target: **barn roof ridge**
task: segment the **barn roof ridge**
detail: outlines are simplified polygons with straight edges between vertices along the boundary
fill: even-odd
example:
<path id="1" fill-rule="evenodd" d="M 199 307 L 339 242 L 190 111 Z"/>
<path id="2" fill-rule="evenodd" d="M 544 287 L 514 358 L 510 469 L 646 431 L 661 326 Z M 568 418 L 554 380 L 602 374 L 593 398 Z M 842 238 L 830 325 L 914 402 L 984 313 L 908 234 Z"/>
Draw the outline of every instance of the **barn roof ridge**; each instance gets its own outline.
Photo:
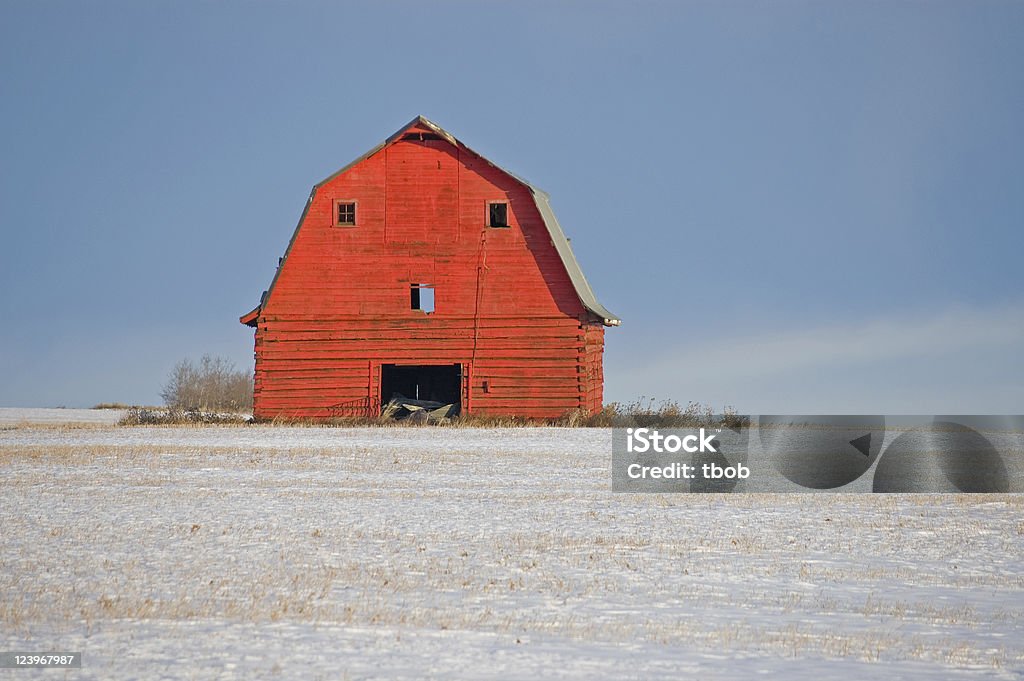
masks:
<path id="1" fill-rule="evenodd" d="M 285 260 L 307 215 L 317 190 L 322 186 L 395 142 L 410 128 L 418 124 L 427 127 L 453 145 L 465 149 L 523 185 L 530 191 L 554 246 L 568 274 L 579 299 L 586 309 L 601 318 L 604 325 L 617 327 L 622 321 L 598 301 L 577 260 L 565 235 L 550 205 L 550 198 L 548 194 L 520 176 L 505 169 L 471 148 L 440 126 L 422 115 L 418 115 L 408 123 L 377 145 L 359 157 L 320 181 L 313 185 L 301 216 L 272 282 L 255 309 L 240 318 L 242 324 L 253 324 L 275 285 Z"/>

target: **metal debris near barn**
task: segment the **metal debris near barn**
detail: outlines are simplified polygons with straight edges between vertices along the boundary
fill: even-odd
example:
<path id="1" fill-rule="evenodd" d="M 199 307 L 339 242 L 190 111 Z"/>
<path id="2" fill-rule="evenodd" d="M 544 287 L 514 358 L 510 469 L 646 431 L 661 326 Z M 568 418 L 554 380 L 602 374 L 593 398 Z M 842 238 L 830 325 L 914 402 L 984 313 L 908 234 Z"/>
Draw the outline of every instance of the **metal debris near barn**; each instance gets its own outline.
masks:
<path id="1" fill-rule="evenodd" d="M 407 398 L 399 394 L 395 394 L 389 402 L 382 407 L 380 418 L 384 420 L 390 420 L 429 423 L 442 423 L 459 414 L 459 403 L 445 404 L 436 401 Z"/>

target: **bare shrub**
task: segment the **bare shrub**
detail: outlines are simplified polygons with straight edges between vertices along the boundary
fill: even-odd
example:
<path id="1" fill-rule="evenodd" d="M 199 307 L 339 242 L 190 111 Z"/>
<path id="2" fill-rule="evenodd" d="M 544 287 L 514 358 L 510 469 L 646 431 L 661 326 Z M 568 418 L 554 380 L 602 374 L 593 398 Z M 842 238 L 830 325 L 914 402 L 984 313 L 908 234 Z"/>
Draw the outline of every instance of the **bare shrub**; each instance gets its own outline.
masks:
<path id="1" fill-rule="evenodd" d="M 204 355 L 197 365 L 188 359 L 180 361 L 172 371 L 161 393 L 164 403 L 173 410 L 201 412 L 216 412 L 220 411 L 235 412 L 251 410 L 253 395 L 252 376 L 247 372 L 236 370 L 235 365 L 225 358 Z"/>

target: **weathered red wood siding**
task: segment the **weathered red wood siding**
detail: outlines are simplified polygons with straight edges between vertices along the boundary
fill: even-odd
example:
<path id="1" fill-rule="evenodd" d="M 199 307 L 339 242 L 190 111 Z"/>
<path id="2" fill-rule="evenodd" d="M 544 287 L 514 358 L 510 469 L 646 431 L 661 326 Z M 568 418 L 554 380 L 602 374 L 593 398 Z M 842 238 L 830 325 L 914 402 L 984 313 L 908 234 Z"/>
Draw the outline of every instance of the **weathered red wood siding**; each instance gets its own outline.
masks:
<path id="1" fill-rule="evenodd" d="M 463 364 L 463 411 L 554 418 L 578 407 L 593 412 L 601 407 L 603 384 L 602 364 L 604 327 L 581 303 L 527 187 L 471 152 L 443 140 L 396 141 L 318 188 L 256 322 L 255 416 L 320 417 L 377 413 L 381 364 Z M 410 310 L 409 286 L 417 282 L 435 287 L 435 313 Z M 508 200 L 510 229 L 486 227 L 487 201 Z M 357 201 L 356 227 L 333 226 L 334 200 Z"/>

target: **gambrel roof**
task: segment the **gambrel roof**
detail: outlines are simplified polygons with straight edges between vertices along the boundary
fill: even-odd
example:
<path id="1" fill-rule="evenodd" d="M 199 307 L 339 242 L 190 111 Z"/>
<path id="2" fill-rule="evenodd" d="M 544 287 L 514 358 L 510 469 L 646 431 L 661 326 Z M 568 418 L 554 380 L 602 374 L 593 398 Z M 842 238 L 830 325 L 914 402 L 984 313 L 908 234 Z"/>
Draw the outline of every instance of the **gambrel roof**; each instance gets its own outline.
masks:
<path id="1" fill-rule="evenodd" d="M 600 304 L 589 284 L 551 207 L 549 195 L 524 179 L 495 164 L 470 148 L 441 127 L 422 116 L 418 116 L 385 140 L 361 156 L 313 186 L 301 217 L 282 261 L 287 258 L 297 234 L 303 223 L 317 191 L 322 186 L 396 141 L 411 128 L 420 125 L 428 128 L 454 146 L 463 148 L 526 187 L 530 192 L 554 246 L 569 276 L 578 297 L 585 308 L 600 318 L 606 326 L 618 326 L 622 321 Z M 244 324 L 254 326 L 262 306 L 272 292 L 282 267 L 279 267 L 272 283 L 256 308 L 239 319 Z"/>

